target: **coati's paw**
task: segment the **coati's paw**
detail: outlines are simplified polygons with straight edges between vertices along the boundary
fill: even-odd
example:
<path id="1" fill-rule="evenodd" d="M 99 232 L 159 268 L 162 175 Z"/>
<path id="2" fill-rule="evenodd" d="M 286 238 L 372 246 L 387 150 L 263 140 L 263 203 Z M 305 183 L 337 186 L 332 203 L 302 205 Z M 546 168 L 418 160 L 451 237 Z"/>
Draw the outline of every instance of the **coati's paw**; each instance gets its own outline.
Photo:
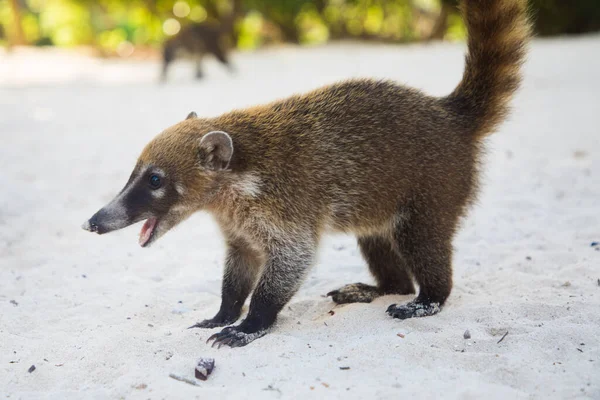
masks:
<path id="1" fill-rule="evenodd" d="M 219 348 L 224 345 L 231 347 L 242 347 L 259 338 L 265 335 L 268 332 L 265 330 L 261 330 L 257 332 L 250 333 L 246 333 L 240 330 L 238 326 L 231 326 L 224 328 L 221 332 L 211 335 L 207 340 L 207 344 L 212 340 L 213 342 L 211 347 L 217 346 Z"/>
<path id="2" fill-rule="evenodd" d="M 430 316 L 438 313 L 442 309 L 439 303 L 424 302 L 422 301 L 415 300 L 406 304 L 400 305 L 393 304 L 388 307 L 387 312 L 390 315 L 395 318 L 404 319 L 419 317 Z"/>
<path id="3" fill-rule="evenodd" d="M 355 302 L 365 303 L 369 303 L 376 298 L 383 294 L 381 290 L 376 287 L 362 283 L 355 283 L 353 284 L 349 284 L 337 290 L 327 293 L 327 296 L 331 296 L 333 301 L 338 304 L 357 303 Z"/>

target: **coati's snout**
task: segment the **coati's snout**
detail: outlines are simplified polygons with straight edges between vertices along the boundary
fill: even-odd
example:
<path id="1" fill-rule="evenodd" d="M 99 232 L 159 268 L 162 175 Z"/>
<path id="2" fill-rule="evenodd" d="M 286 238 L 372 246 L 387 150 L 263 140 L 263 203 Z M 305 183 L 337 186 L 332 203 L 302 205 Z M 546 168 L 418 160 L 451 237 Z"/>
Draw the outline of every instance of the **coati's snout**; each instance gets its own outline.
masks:
<path id="1" fill-rule="evenodd" d="M 212 131 L 203 135 L 193 130 L 197 117 L 195 113 L 190 113 L 186 120 L 166 130 L 147 145 L 140 157 L 126 185 L 116 197 L 84 223 L 82 228 L 91 232 L 102 234 L 121 229 L 140 221 L 146 220 L 140 232 L 139 243 L 143 248 L 149 245 L 193 213 L 204 207 L 219 188 L 220 174 L 228 174 L 228 167 L 233 154 L 233 145 L 230 137 L 226 132 Z"/>
<path id="2" fill-rule="evenodd" d="M 144 247 L 150 244 L 182 219 L 181 212 L 173 211 L 173 206 L 178 202 L 180 195 L 163 170 L 152 166 L 138 163 L 126 185 L 116 197 L 83 224 L 83 229 L 100 234 L 106 233 L 124 228 L 139 221 L 146 220 L 141 230 L 139 241 L 140 245 Z"/>

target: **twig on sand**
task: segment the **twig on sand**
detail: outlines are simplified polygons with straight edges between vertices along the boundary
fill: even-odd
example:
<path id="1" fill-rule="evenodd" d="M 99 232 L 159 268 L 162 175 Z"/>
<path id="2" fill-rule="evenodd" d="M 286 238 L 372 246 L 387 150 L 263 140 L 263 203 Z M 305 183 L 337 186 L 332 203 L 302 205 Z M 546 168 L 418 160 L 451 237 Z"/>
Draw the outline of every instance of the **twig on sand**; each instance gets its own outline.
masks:
<path id="1" fill-rule="evenodd" d="M 506 332 L 497 343 L 498 344 L 502 342 L 508 334 L 509 333 L 507 330 Z"/>
<path id="2" fill-rule="evenodd" d="M 279 393 L 280 394 L 282 393 L 280 389 L 277 388 L 270 384 L 267 387 L 262 389 L 264 391 L 274 391 Z"/>
<path id="3" fill-rule="evenodd" d="M 170 377 L 176 380 L 187 383 L 191 385 L 198 386 L 202 386 L 196 382 L 195 381 L 182 376 L 177 375 L 172 373 L 170 373 L 169 376 Z"/>

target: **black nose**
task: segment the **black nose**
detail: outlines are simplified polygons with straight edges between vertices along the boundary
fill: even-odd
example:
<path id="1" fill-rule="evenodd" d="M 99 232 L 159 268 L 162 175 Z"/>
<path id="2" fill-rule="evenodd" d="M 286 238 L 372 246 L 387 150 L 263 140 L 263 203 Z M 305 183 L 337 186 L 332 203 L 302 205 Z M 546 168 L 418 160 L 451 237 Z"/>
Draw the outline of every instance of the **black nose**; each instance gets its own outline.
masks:
<path id="1" fill-rule="evenodd" d="M 97 217 L 95 214 L 94 216 L 85 222 L 83 223 L 82 228 L 85 230 L 92 232 L 98 233 L 98 230 Z"/>
<path id="2" fill-rule="evenodd" d="M 89 220 L 85 222 L 82 226 L 83 229 L 88 231 L 100 234 L 102 234 L 108 231 L 108 230 L 104 228 L 101 222 L 99 217 L 100 211 L 99 212 L 93 215 Z"/>

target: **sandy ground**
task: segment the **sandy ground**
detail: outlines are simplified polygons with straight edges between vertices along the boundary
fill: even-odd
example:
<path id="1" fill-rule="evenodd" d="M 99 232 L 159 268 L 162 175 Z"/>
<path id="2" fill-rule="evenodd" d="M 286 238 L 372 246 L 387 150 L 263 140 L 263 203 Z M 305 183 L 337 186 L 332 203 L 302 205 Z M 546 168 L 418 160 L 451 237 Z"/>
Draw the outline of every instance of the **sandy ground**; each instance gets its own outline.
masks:
<path id="1" fill-rule="evenodd" d="M 122 188 L 142 146 L 162 129 L 184 118 L 191 109 L 204 117 L 280 97 L 348 77 L 367 76 L 392 78 L 440 95 L 449 92 L 461 77 L 463 46 L 446 44 L 406 47 L 343 45 L 309 49 L 283 48 L 233 57 L 238 73 L 232 76 L 211 61 L 206 64 L 206 80 L 194 83 L 192 65 L 176 64 L 169 84 L 157 85 L 157 63 L 103 61 L 60 52 L 21 52 L 0 56 L 0 396 L 13 399 L 127 398 L 135 399 L 200 398 L 354 398 L 567 399 L 600 397 L 600 246 L 592 246 L 600 237 L 600 36 L 581 38 L 535 42 L 526 69 L 525 88 L 516 98 L 514 115 L 489 142 L 482 194 L 455 241 L 455 288 L 443 312 L 433 317 L 403 321 L 391 320 L 384 312 L 389 304 L 410 298 L 391 295 L 371 303 L 335 307 L 323 294 L 346 283 L 371 280 L 352 237 L 332 236 L 322 243 L 319 261 L 270 334 L 241 349 L 212 349 L 204 342 L 213 331 L 185 330 L 192 323 L 213 315 L 218 309 L 224 245 L 210 216 L 197 214 L 146 251 L 137 245 L 138 226 L 101 237 L 80 230 L 80 224 Z M 196 387 L 169 378 L 170 373 L 192 377 L 195 359 L 214 356 L 217 367 L 209 380 Z M 467 329 L 472 338 L 462 338 Z"/>

